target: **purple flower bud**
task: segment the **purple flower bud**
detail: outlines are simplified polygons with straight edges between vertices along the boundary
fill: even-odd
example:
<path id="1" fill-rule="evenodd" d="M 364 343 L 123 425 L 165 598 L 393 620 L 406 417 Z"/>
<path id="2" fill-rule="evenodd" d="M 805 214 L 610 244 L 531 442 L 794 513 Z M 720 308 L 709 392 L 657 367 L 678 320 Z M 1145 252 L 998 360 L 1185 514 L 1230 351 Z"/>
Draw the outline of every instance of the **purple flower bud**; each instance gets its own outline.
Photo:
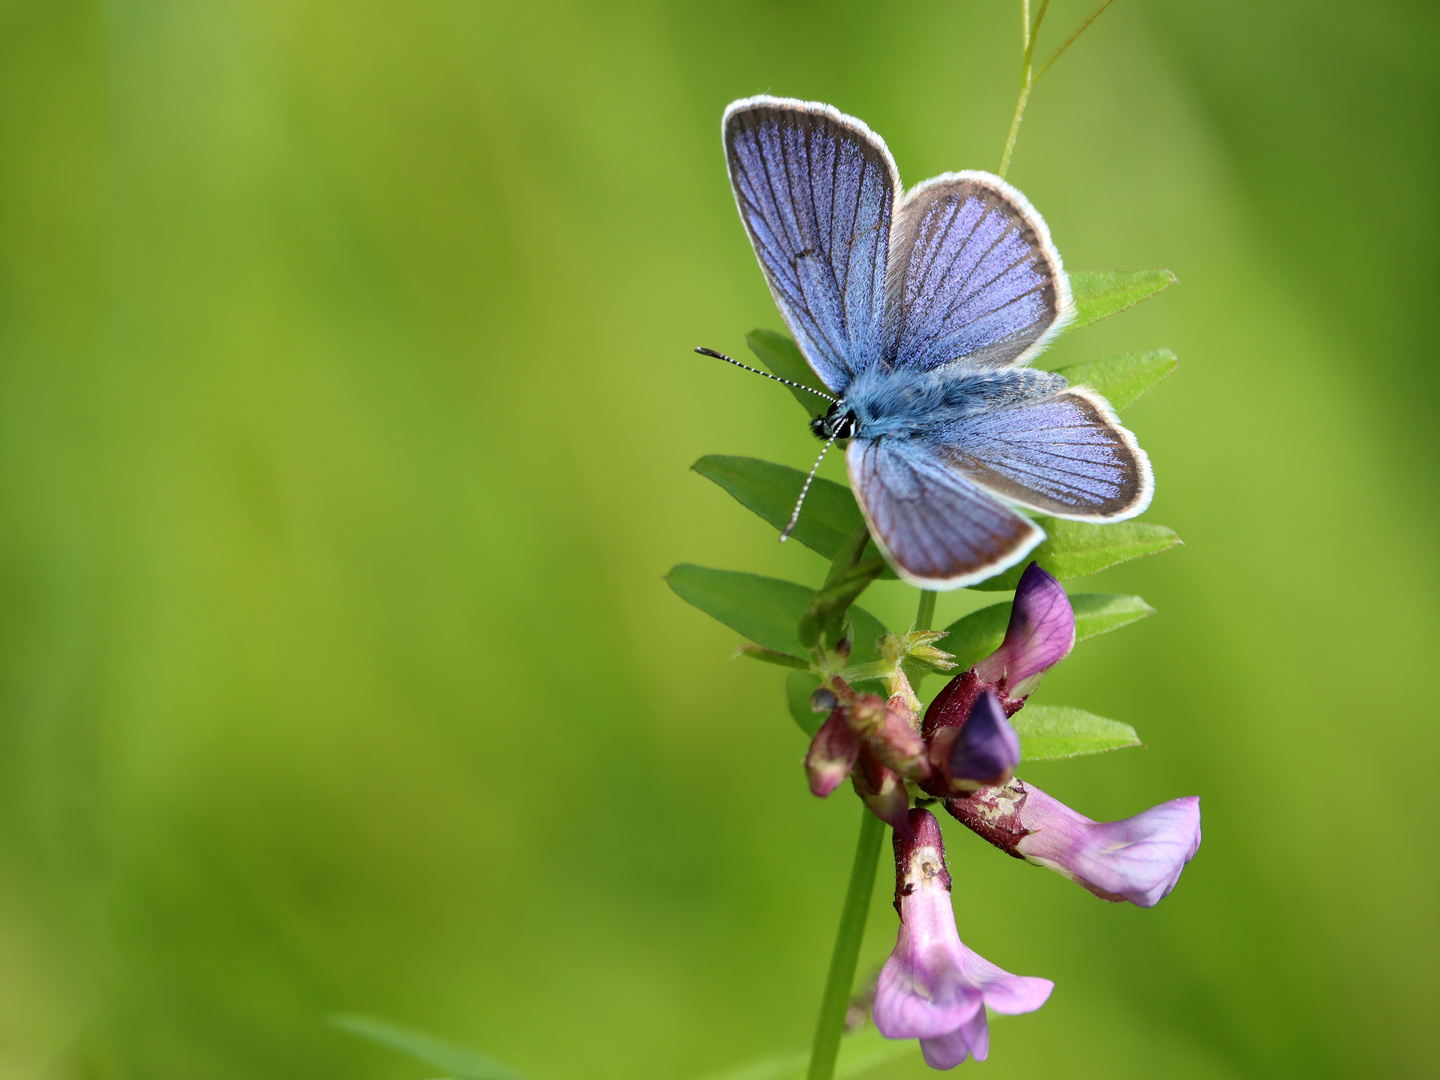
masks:
<path id="1" fill-rule="evenodd" d="M 915 717 L 903 695 L 895 694 L 886 703 L 881 719 L 870 734 L 870 744 L 878 759 L 902 775 L 912 779 L 927 776 L 930 772 L 926 745 L 920 734 Z"/>
<path id="2" fill-rule="evenodd" d="M 813 738 L 805 759 L 805 766 L 811 791 L 816 797 L 825 798 L 849 775 L 855 763 L 860 744 L 846 721 L 843 709 L 835 708 Z"/>
<path id="3" fill-rule="evenodd" d="M 988 1053 L 987 1007 L 997 1012 L 1013 1014 L 1036 1010 L 1047 1000 L 1054 986 L 1049 979 L 1013 976 L 973 953 L 958 938 L 950 896 L 951 885 L 938 823 L 928 810 L 916 809 L 909 812 L 910 836 L 895 833 L 896 881 L 895 905 L 902 919 L 897 944 L 881 972 L 877 987 L 873 1015 L 877 1027 L 887 1039 L 919 1038 L 927 1063 L 938 1069 L 950 1069 L 970 1056 L 983 1061 Z"/>
<path id="4" fill-rule="evenodd" d="M 1032 562 L 1023 573 L 1017 588 L 1005 639 L 998 650 L 978 663 L 974 669 L 983 682 L 997 683 L 1005 678 L 1010 698 L 1022 698 L 1032 692 L 1044 672 L 1068 655 L 1075 643 L 1075 623 L 1073 610 L 1064 589 L 1056 579 Z"/>
<path id="5" fill-rule="evenodd" d="M 911 834 L 908 816 L 910 797 L 903 780 L 897 773 L 880 762 L 868 746 L 863 745 L 851 777 L 854 790 L 874 814 L 893 828 L 897 838 Z"/>
<path id="6" fill-rule="evenodd" d="M 939 785 L 945 794 L 973 791 L 981 787 L 1007 783 L 1020 760 L 1021 750 L 1018 735 L 1008 721 L 1003 706 L 993 693 L 986 691 L 978 698 L 963 726 L 942 728 L 931 743 L 931 760 L 939 776 Z"/>
<path id="7" fill-rule="evenodd" d="M 1172 891 L 1186 863 L 1193 858 L 1201 842 L 1199 799 L 1193 796 L 1175 799 L 1118 822 L 1093 822 L 1028 783 L 1013 779 L 1008 785 L 982 789 L 969 796 L 947 800 L 947 809 L 975 832 L 1013 856 L 1053 869 L 1102 898 L 1111 901 L 1125 900 L 1142 907 L 1152 907 Z"/>

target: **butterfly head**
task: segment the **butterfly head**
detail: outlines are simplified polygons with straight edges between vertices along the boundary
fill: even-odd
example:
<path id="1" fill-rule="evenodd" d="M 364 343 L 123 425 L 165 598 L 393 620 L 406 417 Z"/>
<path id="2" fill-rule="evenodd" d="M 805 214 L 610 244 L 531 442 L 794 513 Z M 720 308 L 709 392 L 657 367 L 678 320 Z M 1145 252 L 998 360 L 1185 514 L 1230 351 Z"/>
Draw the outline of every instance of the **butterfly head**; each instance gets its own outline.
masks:
<path id="1" fill-rule="evenodd" d="M 817 438 L 827 441 L 833 439 L 848 439 L 854 437 L 859 426 L 859 421 L 856 414 L 843 401 L 833 403 L 824 415 L 813 418 L 810 427 Z"/>

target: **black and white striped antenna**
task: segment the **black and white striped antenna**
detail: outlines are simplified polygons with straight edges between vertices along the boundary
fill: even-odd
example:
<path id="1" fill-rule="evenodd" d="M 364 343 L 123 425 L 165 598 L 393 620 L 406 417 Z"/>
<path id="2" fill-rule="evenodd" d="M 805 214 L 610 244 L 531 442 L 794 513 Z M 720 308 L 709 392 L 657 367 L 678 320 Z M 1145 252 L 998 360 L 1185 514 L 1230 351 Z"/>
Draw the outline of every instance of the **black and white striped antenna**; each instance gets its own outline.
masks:
<path id="1" fill-rule="evenodd" d="M 697 347 L 694 351 L 700 354 L 723 360 L 742 369 L 795 388 L 803 390 L 832 402 L 837 402 L 837 398 L 808 386 L 777 376 L 745 364 L 717 351 L 703 347 Z"/>
<path id="2" fill-rule="evenodd" d="M 788 523 L 782 531 L 779 539 L 782 544 L 787 541 L 798 522 L 805 499 L 821 464 L 829 449 L 839 436 L 839 427 L 828 438 L 807 477 L 803 485 L 798 499 Z"/>

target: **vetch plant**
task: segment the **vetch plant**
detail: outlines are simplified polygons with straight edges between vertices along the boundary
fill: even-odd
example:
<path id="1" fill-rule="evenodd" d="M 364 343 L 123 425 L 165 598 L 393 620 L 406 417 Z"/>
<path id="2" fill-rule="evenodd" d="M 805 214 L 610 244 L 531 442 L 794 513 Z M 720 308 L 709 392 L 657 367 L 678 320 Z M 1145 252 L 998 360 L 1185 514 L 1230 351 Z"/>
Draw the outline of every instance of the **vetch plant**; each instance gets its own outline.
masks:
<path id="1" fill-rule="evenodd" d="M 873 1001 L 874 1024 L 887 1039 L 919 1039 L 926 1062 L 940 1070 L 989 1054 L 986 1010 L 1019 1014 L 1040 1008 L 1053 987 L 1045 978 L 1011 975 L 965 948 L 956 929 L 940 827 L 928 807 L 935 804 L 1008 854 L 1061 873 L 1103 899 L 1151 907 L 1170 892 L 1200 843 L 1198 799 L 1179 798 L 1117 823 L 1094 823 L 1014 775 L 1019 764 L 1139 745 L 1132 727 L 1071 708 L 1026 706 L 1043 676 L 1081 641 L 1152 613 L 1139 597 L 1068 595 L 1060 582 L 1178 544 L 1170 530 L 1130 520 L 1148 507 L 1153 486 L 1148 459 L 1115 415 L 1174 367 L 1168 351 L 1133 354 L 1047 371 L 1030 366 L 1053 337 L 1127 308 L 1172 283 L 1168 271 L 1066 274 L 1043 219 L 1018 192 L 990 173 L 946 173 L 903 194 L 889 149 L 864 123 L 821 104 L 760 96 L 731 104 L 722 127 L 737 206 L 789 334 L 756 330 L 747 339 L 764 371 L 790 387 L 824 445 L 809 473 L 744 457 L 705 457 L 694 467 L 772 525 L 832 561 L 821 587 L 681 564 L 667 578 L 677 595 L 741 633 L 743 656 L 790 668 L 786 689 L 790 713 L 811 738 L 804 765 L 812 794 L 829 798 L 847 778 L 866 808 L 809 1064 L 809 1080 L 833 1076 L 884 825 L 892 830 L 900 921 L 896 948 L 880 975 Z M 891 574 L 922 588 L 914 624 L 893 633 L 857 604 L 871 582 Z M 932 631 L 936 589 L 1016 590 L 1012 603 L 981 609 L 940 632 Z M 1000 170 L 1006 168 L 1032 87 L 1034 40 L 1047 3 L 1032 24 L 1025 6 L 1024 75 Z M 845 443 L 849 488 L 817 476 L 821 462 L 835 443 Z M 926 675 L 962 668 L 925 709 L 916 690 Z"/>
<path id="2" fill-rule="evenodd" d="M 1063 759 L 1141 745 L 1133 727 L 1074 708 L 1029 702 L 1045 675 L 1081 642 L 1154 613 L 1140 597 L 1067 592 L 1063 583 L 1181 543 L 1165 526 L 1133 520 L 1149 506 L 1154 484 L 1147 456 L 1117 415 L 1177 365 L 1168 349 L 1130 353 L 1045 370 L 1035 364 L 1053 339 L 1125 310 L 1175 282 L 1170 271 L 1066 272 L 1043 218 L 1004 178 L 1033 85 L 1111 2 L 1106 0 L 1036 72 L 1032 56 L 1048 0 L 1033 18 L 1024 0 L 1022 83 L 998 173 L 946 173 L 905 192 L 887 147 L 864 123 L 824 104 L 763 96 L 732 103 L 721 126 L 736 205 L 788 331 L 755 330 L 746 337 L 758 369 L 710 349 L 697 350 L 786 384 L 824 447 L 809 472 L 747 457 L 706 455 L 692 466 L 777 530 L 830 561 L 819 587 L 682 563 L 665 577 L 676 595 L 740 634 L 739 655 L 785 669 L 786 708 L 809 740 L 803 767 L 812 795 L 831 799 L 848 784 L 863 805 L 855 854 L 810 1052 L 749 1066 L 730 1079 L 853 1076 L 889 1053 L 877 1039 L 842 1034 L 870 1014 L 882 1040 L 916 1040 L 927 1064 L 941 1070 L 989 1056 L 988 1012 L 1020 1015 L 1043 1007 L 1055 985 L 1045 977 L 1011 974 L 967 948 L 959 937 L 937 808 L 1013 857 L 1056 871 L 1101 899 L 1151 908 L 1171 892 L 1201 842 L 1198 798 L 1177 798 L 1118 822 L 1096 823 L 1016 775 L 1026 762 Z M 348 1015 L 337 1024 L 471 1080 L 523 1080 L 492 1058 L 383 1021 Z M 859 949 L 887 826 L 895 859 L 896 945 L 868 994 L 852 996 Z M 889 577 L 921 588 L 910 626 L 890 629 L 858 603 L 870 584 Z M 937 589 L 1013 592 L 1012 600 L 980 608 L 940 630 L 933 629 Z M 844 447 L 849 486 L 818 476 L 822 460 L 837 443 Z M 937 673 L 949 680 L 926 706 L 919 690 Z"/>

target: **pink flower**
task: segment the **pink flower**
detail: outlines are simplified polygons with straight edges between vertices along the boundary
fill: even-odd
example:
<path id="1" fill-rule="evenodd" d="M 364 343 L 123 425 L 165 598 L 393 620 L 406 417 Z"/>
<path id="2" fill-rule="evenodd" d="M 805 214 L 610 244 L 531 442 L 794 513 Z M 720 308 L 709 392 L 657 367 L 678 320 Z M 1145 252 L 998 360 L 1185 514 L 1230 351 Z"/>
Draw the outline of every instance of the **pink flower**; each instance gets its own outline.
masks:
<path id="1" fill-rule="evenodd" d="M 974 666 L 981 681 L 997 683 L 1004 679 L 1011 698 L 1023 698 L 1033 690 L 1046 670 L 1063 660 L 1073 648 L 1076 635 L 1074 612 L 1064 589 L 1054 577 L 1032 562 L 1023 573 L 1017 587 L 1006 635 L 1000 648 Z"/>
<path id="2" fill-rule="evenodd" d="M 896 881 L 895 904 L 901 919 L 898 941 L 878 980 L 873 1013 L 876 1026 L 887 1039 L 919 1038 L 927 1064 L 936 1069 L 950 1069 L 971 1056 L 983 1061 L 988 1054 L 987 1007 L 999 1013 L 1016 1014 L 1037 1010 L 1048 998 L 1054 986 L 1048 979 L 1011 975 L 969 950 L 958 937 L 950 896 L 951 886 L 939 825 L 927 809 L 909 811 L 909 836 L 895 833 Z"/>
<path id="3" fill-rule="evenodd" d="M 980 789 L 971 795 L 949 799 L 945 804 L 950 813 L 990 842 L 1015 857 L 1055 870 L 1103 899 L 1152 907 L 1172 891 L 1186 865 L 1195 855 L 1202 839 L 1198 796 L 1176 798 L 1119 822 L 1094 822 L 1030 784 L 1015 779 L 1003 786 Z"/>

